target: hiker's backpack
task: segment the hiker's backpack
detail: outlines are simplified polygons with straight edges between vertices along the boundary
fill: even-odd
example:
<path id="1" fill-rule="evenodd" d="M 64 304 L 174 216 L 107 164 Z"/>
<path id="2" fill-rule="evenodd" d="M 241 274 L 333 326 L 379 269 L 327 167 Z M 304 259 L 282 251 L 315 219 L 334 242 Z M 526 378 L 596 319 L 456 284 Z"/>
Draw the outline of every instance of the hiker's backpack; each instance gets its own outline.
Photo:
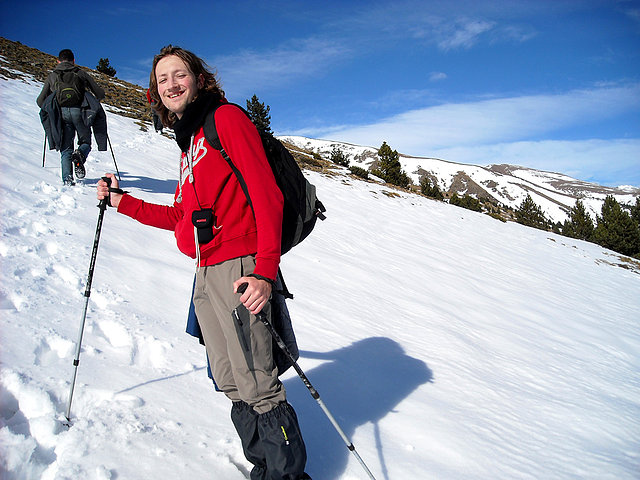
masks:
<path id="1" fill-rule="evenodd" d="M 85 87 L 83 79 L 76 73 L 77 69 L 72 70 L 60 71 L 55 71 L 56 77 L 54 89 L 58 103 L 61 107 L 80 107 L 84 99 Z"/>
<path id="2" fill-rule="evenodd" d="M 283 144 L 271 134 L 259 131 L 265 152 L 277 184 L 284 197 L 281 254 L 284 254 L 307 237 L 314 227 L 317 219 L 325 220 L 325 207 L 316 196 L 316 188 L 304 176 L 293 156 Z M 215 112 L 218 107 L 226 104 L 221 104 L 207 115 L 203 127 L 205 138 L 209 144 L 220 152 L 236 175 L 249 204 L 253 211 L 253 205 L 245 181 L 240 172 L 222 146 L 218 136 L 215 124 Z M 249 114 L 240 106 L 232 104 L 241 109 L 250 119 Z"/>

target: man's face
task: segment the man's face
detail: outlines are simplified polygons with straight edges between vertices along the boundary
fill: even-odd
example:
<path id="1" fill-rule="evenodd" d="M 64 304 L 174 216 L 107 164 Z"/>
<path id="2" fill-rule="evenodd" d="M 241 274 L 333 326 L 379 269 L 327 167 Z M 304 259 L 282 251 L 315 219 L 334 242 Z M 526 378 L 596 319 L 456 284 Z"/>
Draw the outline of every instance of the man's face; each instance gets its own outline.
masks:
<path id="1" fill-rule="evenodd" d="M 155 71 L 160 99 L 167 109 L 173 112 L 180 119 L 188 104 L 192 102 L 197 95 L 201 81 L 197 80 L 194 74 L 188 67 L 183 60 L 174 55 L 168 55 L 160 60 L 156 65 Z"/>

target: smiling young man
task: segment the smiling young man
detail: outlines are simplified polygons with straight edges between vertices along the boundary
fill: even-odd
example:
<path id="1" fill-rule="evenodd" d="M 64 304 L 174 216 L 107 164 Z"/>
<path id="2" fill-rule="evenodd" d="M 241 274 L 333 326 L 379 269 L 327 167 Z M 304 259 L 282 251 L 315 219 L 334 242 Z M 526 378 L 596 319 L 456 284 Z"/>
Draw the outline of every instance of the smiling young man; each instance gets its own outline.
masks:
<path id="1" fill-rule="evenodd" d="M 114 192 L 118 187 L 117 179 L 110 173 L 111 189 L 102 179 L 98 184 L 98 199 L 110 197 L 110 202 L 118 211 L 145 224 L 174 231 L 178 248 L 197 262 L 193 300 L 216 384 L 232 402 L 231 418 L 241 439 L 245 456 L 253 465 L 251 480 L 294 480 L 311 478 L 304 472 L 306 451 L 295 412 L 288 402 L 273 356 L 271 335 L 255 315 L 263 310 L 270 319 L 272 289 L 277 279 L 280 252 L 283 200 L 268 162 L 257 130 L 241 109 L 227 103 L 215 76 L 196 55 L 179 47 L 167 46 L 155 57 L 150 78 L 150 96 L 156 100 L 155 108 L 164 125 L 172 127 L 181 150 L 180 177 L 172 206 L 147 203 L 130 195 Z M 204 120 L 216 105 L 215 122 L 222 146 L 244 177 L 253 205 L 252 209 L 235 175 L 220 153 L 206 142 L 203 131 Z M 237 288 L 244 283 L 249 286 L 241 296 Z"/>

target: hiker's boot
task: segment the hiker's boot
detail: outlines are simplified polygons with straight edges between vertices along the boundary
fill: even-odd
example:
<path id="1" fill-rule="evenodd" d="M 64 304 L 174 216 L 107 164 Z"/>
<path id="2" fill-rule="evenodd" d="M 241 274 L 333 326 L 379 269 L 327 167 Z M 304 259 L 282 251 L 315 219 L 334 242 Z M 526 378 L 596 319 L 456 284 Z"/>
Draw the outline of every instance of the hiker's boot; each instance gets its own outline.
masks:
<path id="1" fill-rule="evenodd" d="M 231 412 L 231 419 L 241 440 L 244 454 L 248 461 L 254 465 L 250 477 L 251 480 L 267 480 L 267 472 L 266 461 L 264 451 L 259 437 L 257 424 L 258 420 L 258 413 L 250 406 L 245 402 L 241 401 L 233 402 Z"/>
<path id="2" fill-rule="evenodd" d="M 259 436 L 266 459 L 267 469 L 266 480 L 301 480 L 310 478 L 304 471 L 307 457 L 305 445 L 300 430 L 296 414 L 292 406 L 286 402 L 282 402 L 271 410 L 257 416 L 257 423 Z"/>
<path id="3" fill-rule="evenodd" d="M 75 150 L 71 156 L 71 160 L 74 166 L 74 170 L 76 178 L 81 179 L 85 177 L 86 173 L 84 166 L 85 159 L 83 154 L 79 150 Z"/>

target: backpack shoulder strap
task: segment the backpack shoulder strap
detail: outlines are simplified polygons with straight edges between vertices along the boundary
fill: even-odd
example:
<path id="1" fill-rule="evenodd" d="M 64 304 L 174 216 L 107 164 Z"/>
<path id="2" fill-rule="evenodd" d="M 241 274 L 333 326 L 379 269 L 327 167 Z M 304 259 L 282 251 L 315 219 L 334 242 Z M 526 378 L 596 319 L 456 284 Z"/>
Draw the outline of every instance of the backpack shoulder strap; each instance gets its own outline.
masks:
<path id="1" fill-rule="evenodd" d="M 239 105 L 232 103 L 220 103 L 214 107 L 210 113 L 205 117 L 205 121 L 203 127 L 205 138 L 211 146 L 219 151 L 223 151 L 223 150 L 217 131 L 215 121 L 215 114 L 218 108 L 225 105 L 232 105 L 242 110 L 250 120 L 250 116 L 246 110 Z"/>
<path id="2" fill-rule="evenodd" d="M 248 203 L 255 215 L 255 211 L 248 190 L 248 188 L 242 174 L 222 146 L 217 131 L 215 121 L 215 113 L 219 107 L 226 104 L 220 104 L 215 106 L 210 113 L 206 115 L 203 127 L 203 131 L 205 138 L 209 145 L 220 152 L 236 176 L 244 193 Z"/>
<path id="3" fill-rule="evenodd" d="M 74 75 L 80 84 L 85 90 L 89 89 L 89 76 L 78 66 L 71 71 L 75 74 Z"/>
<path id="4" fill-rule="evenodd" d="M 206 141 L 215 149 L 219 151 L 223 150 L 219 138 L 215 122 L 215 114 L 218 108 L 224 104 L 218 104 L 206 115 L 205 120 L 203 127 L 203 131 Z"/>
<path id="5" fill-rule="evenodd" d="M 54 75 L 53 90 L 57 90 L 59 82 L 63 81 L 63 74 L 64 72 L 60 70 L 55 70 L 53 71 Z"/>

